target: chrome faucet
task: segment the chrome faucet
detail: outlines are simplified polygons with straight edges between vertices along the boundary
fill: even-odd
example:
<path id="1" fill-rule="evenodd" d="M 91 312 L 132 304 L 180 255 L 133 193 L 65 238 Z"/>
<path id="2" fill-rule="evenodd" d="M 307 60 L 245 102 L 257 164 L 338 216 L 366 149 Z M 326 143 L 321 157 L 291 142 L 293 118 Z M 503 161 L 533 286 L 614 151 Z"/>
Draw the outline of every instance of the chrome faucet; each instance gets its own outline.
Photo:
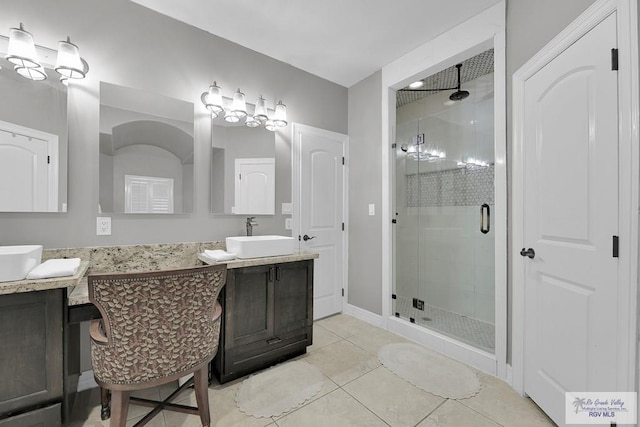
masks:
<path id="1" fill-rule="evenodd" d="M 246 224 L 246 230 L 247 236 L 252 236 L 253 227 L 256 226 L 258 226 L 258 223 L 254 221 L 256 217 L 247 217 Z"/>

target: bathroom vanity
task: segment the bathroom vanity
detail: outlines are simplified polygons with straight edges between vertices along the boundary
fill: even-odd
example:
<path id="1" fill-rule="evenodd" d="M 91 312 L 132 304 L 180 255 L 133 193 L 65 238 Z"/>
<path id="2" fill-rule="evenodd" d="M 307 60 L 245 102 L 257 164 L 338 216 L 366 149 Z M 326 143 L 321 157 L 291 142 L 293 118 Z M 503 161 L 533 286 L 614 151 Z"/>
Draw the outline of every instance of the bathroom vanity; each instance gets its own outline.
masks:
<path id="1" fill-rule="evenodd" d="M 312 344 L 313 302 L 313 259 L 319 256 L 314 253 L 298 253 L 293 255 L 235 260 L 227 262 L 227 282 L 219 297 L 223 310 L 220 345 L 217 355 L 212 364 L 212 372 L 222 384 L 306 352 L 306 347 Z M 208 264 L 215 263 L 201 255 L 200 260 Z"/>

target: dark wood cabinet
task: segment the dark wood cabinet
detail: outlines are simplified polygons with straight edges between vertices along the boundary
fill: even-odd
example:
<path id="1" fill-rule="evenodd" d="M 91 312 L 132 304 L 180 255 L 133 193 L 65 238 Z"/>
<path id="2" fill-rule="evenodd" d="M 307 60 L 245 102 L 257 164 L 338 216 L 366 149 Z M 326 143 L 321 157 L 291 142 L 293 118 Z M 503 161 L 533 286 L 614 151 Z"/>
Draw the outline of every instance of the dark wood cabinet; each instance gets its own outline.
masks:
<path id="1" fill-rule="evenodd" d="M 61 425 L 61 415 L 60 404 L 63 394 L 63 301 L 65 289 L 52 290 L 4 295 L 0 296 L 0 425 L 10 425 L 14 415 L 22 414 L 20 419 L 30 419 L 30 412 L 46 413 L 47 423 L 41 425 Z M 43 411 L 41 407 L 52 404 L 54 409 Z M 34 420 L 42 415 L 32 415 Z"/>
<path id="2" fill-rule="evenodd" d="M 306 352 L 306 347 L 312 343 L 313 300 L 313 259 L 293 262 L 229 269 L 227 273 L 227 282 L 220 296 L 223 312 L 220 346 L 216 357 L 213 362 L 213 371 L 222 384 L 226 382 Z"/>

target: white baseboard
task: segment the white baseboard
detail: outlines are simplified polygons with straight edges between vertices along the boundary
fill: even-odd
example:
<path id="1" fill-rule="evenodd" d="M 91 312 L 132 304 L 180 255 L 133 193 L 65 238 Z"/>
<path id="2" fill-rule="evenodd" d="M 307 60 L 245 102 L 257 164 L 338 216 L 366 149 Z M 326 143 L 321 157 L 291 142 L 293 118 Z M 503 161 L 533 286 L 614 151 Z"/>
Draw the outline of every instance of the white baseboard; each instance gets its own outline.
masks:
<path id="1" fill-rule="evenodd" d="M 507 364 L 506 367 L 506 380 L 508 384 L 513 385 L 513 375 L 512 366 L 511 364 Z"/>
<path id="2" fill-rule="evenodd" d="M 364 321 L 371 324 L 379 327 L 383 327 L 382 316 L 376 314 L 366 310 L 350 304 L 345 304 L 343 309 L 343 313 Z"/>

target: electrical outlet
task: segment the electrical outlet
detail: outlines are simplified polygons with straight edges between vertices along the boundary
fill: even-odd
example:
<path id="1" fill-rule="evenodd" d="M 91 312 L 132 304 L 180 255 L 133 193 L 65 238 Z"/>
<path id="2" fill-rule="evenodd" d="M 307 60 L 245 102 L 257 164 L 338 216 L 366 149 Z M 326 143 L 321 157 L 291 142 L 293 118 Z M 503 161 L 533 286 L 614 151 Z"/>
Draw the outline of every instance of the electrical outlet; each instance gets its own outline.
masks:
<path id="1" fill-rule="evenodd" d="M 370 216 L 371 216 L 375 215 L 375 204 L 369 204 L 368 207 L 368 212 Z"/>
<path id="2" fill-rule="evenodd" d="M 111 235 L 111 218 L 109 217 L 97 217 L 97 224 L 96 235 Z"/>
<path id="3" fill-rule="evenodd" d="M 282 208 L 282 214 L 287 215 L 288 213 L 288 215 L 292 214 L 292 203 L 282 203 L 281 210 Z"/>
<path id="4" fill-rule="evenodd" d="M 292 219 L 290 218 L 286 218 L 285 221 L 285 229 L 288 230 L 292 230 Z"/>

